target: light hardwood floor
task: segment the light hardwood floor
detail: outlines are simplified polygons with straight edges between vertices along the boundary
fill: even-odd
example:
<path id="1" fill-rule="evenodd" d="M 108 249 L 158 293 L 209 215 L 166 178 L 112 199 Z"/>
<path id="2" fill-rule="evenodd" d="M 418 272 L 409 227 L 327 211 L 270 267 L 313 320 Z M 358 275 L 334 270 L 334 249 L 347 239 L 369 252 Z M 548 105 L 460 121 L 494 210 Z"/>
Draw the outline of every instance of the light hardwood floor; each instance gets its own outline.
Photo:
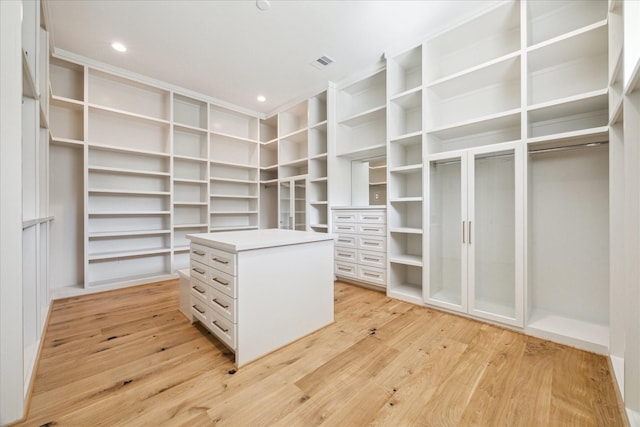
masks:
<path id="1" fill-rule="evenodd" d="M 466 319 L 387 298 L 381 293 L 335 282 L 335 323 L 233 373 L 232 355 L 203 329 L 191 325 L 178 310 L 178 281 L 170 281 L 54 302 L 34 386 L 28 417 L 22 425 L 91 426 L 223 425 L 234 426 L 414 426 L 620 426 L 627 425 L 618 404 L 606 358 Z"/>

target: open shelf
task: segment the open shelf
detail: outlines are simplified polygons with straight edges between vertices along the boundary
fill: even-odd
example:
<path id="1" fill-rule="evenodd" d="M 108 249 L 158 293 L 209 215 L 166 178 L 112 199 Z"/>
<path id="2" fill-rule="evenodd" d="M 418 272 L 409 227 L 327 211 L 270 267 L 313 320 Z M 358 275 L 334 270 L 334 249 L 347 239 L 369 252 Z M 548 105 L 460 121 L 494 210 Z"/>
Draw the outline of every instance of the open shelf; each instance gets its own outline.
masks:
<path id="1" fill-rule="evenodd" d="M 388 91 L 391 97 L 410 91 L 422 85 L 422 46 L 420 45 L 392 57 L 387 60 L 387 81 Z"/>

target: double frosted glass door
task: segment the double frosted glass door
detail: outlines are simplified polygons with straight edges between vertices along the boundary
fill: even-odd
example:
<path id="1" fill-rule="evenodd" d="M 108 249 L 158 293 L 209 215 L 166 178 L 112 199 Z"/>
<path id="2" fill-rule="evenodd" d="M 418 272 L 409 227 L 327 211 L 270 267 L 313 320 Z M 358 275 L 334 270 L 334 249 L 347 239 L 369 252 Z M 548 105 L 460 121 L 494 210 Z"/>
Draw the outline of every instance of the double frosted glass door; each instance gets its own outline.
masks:
<path id="1" fill-rule="evenodd" d="M 428 214 L 429 253 L 426 285 L 424 298 L 427 303 L 513 325 L 523 326 L 522 263 L 522 182 L 515 170 L 521 168 L 521 156 L 514 144 L 501 144 L 489 150 L 485 148 L 445 153 L 432 156 L 429 161 Z"/>
<path id="2" fill-rule="evenodd" d="M 306 178 L 298 178 L 285 180 L 279 183 L 279 228 L 284 229 L 290 229 L 302 231 L 307 230 L 307 211 Z"/>

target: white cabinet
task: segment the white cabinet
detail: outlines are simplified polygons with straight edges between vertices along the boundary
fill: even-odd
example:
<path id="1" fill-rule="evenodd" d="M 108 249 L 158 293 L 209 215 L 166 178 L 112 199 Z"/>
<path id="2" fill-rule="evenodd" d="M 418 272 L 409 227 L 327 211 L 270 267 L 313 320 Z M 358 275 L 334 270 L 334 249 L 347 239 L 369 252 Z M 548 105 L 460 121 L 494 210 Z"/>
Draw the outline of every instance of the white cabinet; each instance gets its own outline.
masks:
<path id="1" fill-rule="evenodd" d="M 280 180 L 279 185 L 279 228 L 302 231 L 306 231 L 308 226 L 307 203 L 307 180 L 304 176 L 285 180 Z"/>
<path id="2" fill-rule="evenodd" d="M 424 298 L 426 303 L 515 326 L 523 327 L 523 214 L 521 210 L 522 202 L 522 158 L 521 149 L 517 144 L 510 143 L 495 146 L 429 156 L 428 199 L 429 207 L 428 226 L 427 285 L 424 290 Z"/>
<path id="3" fill-rule="evenodd" d="M 334 208 L 332 213 L 333 219 L 333 233 L 337 235 L 335 243 L 335 275 L 339 278 L 350 280 L 378 288 L 385 288 L 387 284 L 387 240 L 386 210 L 379 207 L 368 208 Z"/>
<path id="4" fill-rule="evenodd" d="M 274 229 L 267 229 L 190 235 L 191 242 L 191 285 L 189 318 L 193 321 L 199 321 L 234 353 L 236 366 L 241 366 L 333 322 L 333 289 L 332 260 L 333 244 L 332 237 L 326 234 Z"/>

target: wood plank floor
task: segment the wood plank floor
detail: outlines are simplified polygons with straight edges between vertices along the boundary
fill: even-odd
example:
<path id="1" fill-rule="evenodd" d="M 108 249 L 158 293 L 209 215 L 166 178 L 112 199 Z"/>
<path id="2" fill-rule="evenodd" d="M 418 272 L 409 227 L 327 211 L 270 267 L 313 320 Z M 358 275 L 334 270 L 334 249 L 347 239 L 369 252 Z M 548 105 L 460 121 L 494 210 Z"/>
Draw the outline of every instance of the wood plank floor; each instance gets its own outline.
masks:
<path id="1" fill-rule="evenodd" d="M 335 323 L 233 373 L 232 355 L 205 330 L 191 325 L 178 310 L 178 281 L 170 281 L 54 302 L 34 385 L 28 417 L 22 425 L 35 426 L 178 426 L 317 426 L 626 426 L 617 400 L 606 358 L 441 312 L 391 299 L 380 293 L 335 282 Z"/>

